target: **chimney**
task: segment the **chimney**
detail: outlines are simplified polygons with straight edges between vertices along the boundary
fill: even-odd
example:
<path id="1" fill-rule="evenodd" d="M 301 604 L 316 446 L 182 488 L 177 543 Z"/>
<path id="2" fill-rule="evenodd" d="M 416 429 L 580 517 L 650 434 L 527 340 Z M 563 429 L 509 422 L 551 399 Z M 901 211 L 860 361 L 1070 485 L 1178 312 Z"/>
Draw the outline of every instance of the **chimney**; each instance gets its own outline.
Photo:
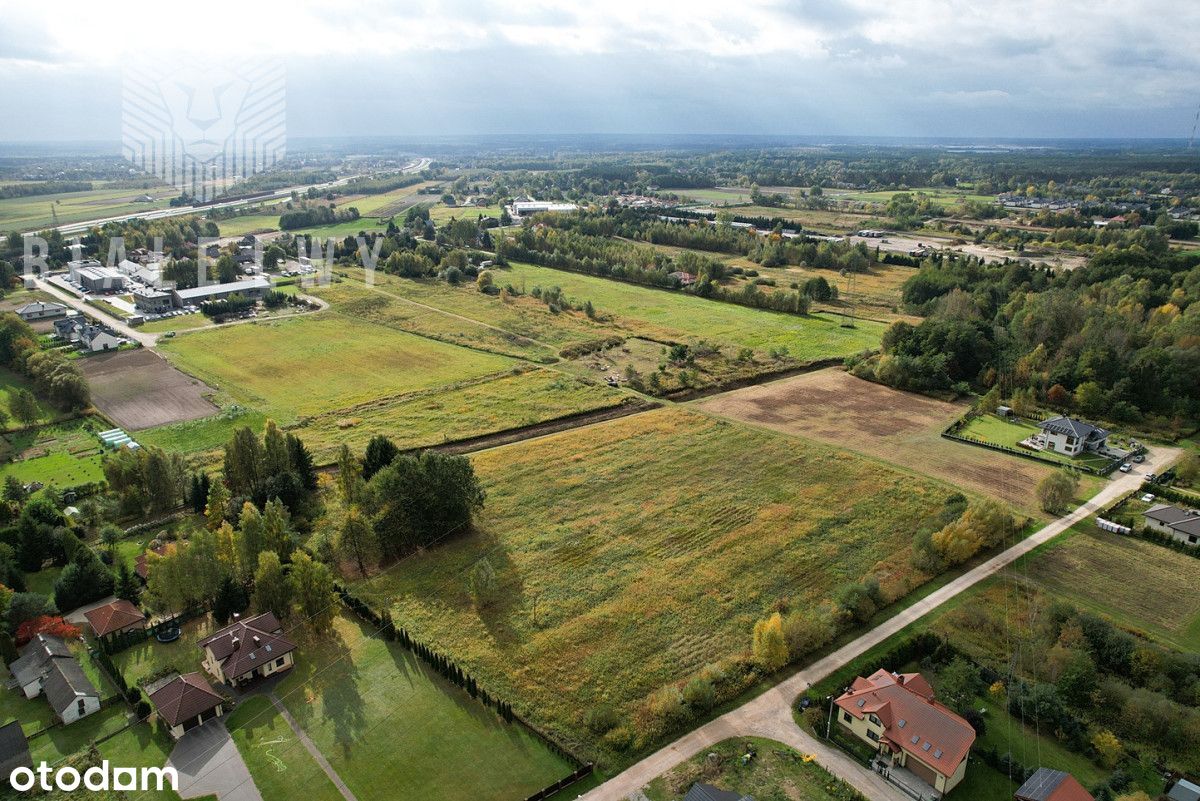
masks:
<path id="1" fill-rule="evenodd" d="M 252 638 L 255 647 L 257 647 L 261 644 L 261 640 L 259 636 L 255 634 Z"/>
<path id="2" fill-rule="evenodd" d="M 232 649 L 235 651 L 239 649 L 240 643 L 240 639 L 236 636 L 231 638 Z"/>

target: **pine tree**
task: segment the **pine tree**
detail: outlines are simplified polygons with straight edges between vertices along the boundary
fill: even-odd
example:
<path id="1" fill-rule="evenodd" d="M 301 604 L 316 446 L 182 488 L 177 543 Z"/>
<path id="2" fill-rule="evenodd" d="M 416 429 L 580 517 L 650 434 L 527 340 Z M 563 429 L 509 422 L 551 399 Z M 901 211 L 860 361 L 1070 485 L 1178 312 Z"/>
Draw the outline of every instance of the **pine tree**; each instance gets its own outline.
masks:
<path id="1" fill-rule="evenodd" d="M 207 499 L 204 511 L 207 527 L 211 530 L 216 531 L 225 520 L 228 512 L 229 498 L 229 493 L 223 480 L 212 482 L 207 495 Z"/>

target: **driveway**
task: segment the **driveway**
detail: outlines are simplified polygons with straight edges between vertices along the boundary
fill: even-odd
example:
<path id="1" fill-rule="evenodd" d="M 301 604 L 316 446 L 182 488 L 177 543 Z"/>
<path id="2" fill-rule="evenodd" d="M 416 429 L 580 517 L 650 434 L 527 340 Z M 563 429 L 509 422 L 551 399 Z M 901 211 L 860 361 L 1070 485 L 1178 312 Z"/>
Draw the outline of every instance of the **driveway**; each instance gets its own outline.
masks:
<path id="1" fill-rule="evenodd" d="M 240 753 L 233 742 L 222 720 L 218 717 L 185 734 L 176 745 L 166 765 L 176 768 L 179 776 L 179 791 L 183 799 L 214 795 L 221 801 L 262 801 L 262 797 Z"/>
<path id="2" fill-rule="evenodd" d="M 1117 474 L 1096 496 L 1072 512 L 1052 522 L 1025 539 L 960 576 L 829 655 L 809 665 L 757 697 L 689 733 L 581 796 L 584 801 L 615 801 L 629 797 L 658 776 L 721 740 L 742 736 L 759 736 L 774 739 L 813 755 L 820 765 L 874 801 L 912 801 L 909 797 L 841 751 L 808 734 L 793 721 L 791 707 L 796 697 L 812 685 L 949 601 L 1128 492 L 1139 488 L 1145 477 L 1139 473 L 1151 466 L 1159 473 L 1181 453 L 1177 448 L 1151 448 L 1145 464 L 1131 474 Z"/>

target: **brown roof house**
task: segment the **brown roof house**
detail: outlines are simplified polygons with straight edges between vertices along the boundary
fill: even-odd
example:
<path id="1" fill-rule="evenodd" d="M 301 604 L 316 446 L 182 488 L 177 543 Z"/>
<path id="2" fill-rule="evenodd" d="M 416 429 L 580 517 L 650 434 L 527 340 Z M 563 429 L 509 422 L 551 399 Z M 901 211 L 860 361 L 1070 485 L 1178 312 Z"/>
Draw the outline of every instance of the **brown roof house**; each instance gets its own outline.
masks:
<path id="1" fill-rule="evenodd" d="M 148 688 L 148 695 L 159 717 L 168 727 L 173 738 L 178 739 L 191 729 L 223 714 L 225 699 L 211 687 L 200 672 L 192 672 L 187 674 L 177 675 Z"/>
<path id="2" fill-rule="evenodd" d="M 1016 792 L 1013 798 L 1017 801 L 1094 801 L 1093 797 L 1071 774 L 1046 768 L 1039 768 Z"/>
<path id="3" fill-rule="evenodd" d="M 235 686 L 290 669 L 294 663 L 292 654 L 297 646 L 284 636 L 281 624 L 272 612 L 266 612 L 243 620 L 236 617 L 234 622 L 198 643 L 205 653 L 203 667 L 219 681 Z"/>
<path id="4" fill-rule="evenodd" d="M 839 723 L 852 734 L 879 750 L 876 765 L 898 783 L 905 784 L 905 771 L 931 787 L 940 796 L 950 792 L 965 776 L 967 757 L 976 737 L 975 731 L 967 721 L 935 700 L 933 688 L 919 673 L 899 674 L 881 669 L 867 678 L 856 677 L 850 689 L 834 701 L 840 710 Z"/>
<path id="5" fill-rule="evenodd" d="M 119 599 L 108 604 L 86 611 L 84 615 L 96 636 L 101 638 L 125 632 L 144 628 L 146 624 L 146 616 L 133 604 L 129 600 Z"/>

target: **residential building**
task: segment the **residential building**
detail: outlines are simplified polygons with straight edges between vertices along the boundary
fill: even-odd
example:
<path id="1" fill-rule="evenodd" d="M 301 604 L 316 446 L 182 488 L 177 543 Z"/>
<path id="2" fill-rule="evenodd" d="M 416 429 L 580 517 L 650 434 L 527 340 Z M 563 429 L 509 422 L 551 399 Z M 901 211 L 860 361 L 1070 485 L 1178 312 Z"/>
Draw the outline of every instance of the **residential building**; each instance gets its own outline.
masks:
<path id="1" fill-rule="evenodd" d="M 14 769 L 21 767 L 32 768 L 32 760 L 27 740 L 19 720 L 14 720 L 0 727 L 0 777 L 8 777 Z"/>
<path id="2" fill-rule="evenodd" d="M 75 314 L 62 319 L 58 319 L 54 320 L 53 324 L 55 335 L 64 340 L 70 342 L 78 342 L 78 337 L 79 329 L 82 328 L 83 322 L 79 315 Z"/>
<path id="3" fill-rule="evenodd" d="M 184 289 L 173 289 L 172 293 L 176 307 L 183 307 L 193 305 L 198 305 L 202 302 L 225 299 L 234 295 L 252 298 L 261 298 L 269 290 L 271 285 L 269 280 L 261 276 L 256 276 L 249 279 L 220 284 L 214 284 Z"/>
<path id="4" fill-rule="evenodd" d="M 1156 504 L 1143 513 L 1146 529 L 1169 536 L 1185 545 L 1200 546 L 1200 510 L 1182 508 L 1169 504 Z"/>
<path id="5" fill-rule="evenodd" d="M 126 343 L 125 339 L 117 336 L 106 329 L 96 325 L 84 324 L 79 330 L 79 342 L 82 348 L 94 352 L 113 350 Z"/>
<path id="6" fill-rule="evenodd" d="M 59 303 L 36 301 L 24 305 L 16 309 L 17 315 L 26 321 L 32 321 L 60 317 L 67 313 L 67 306 Z"/>
<path id="7" fill-rule="evenodd" d="M 225 700 L 204 678 L 198 671 L 172 677 L 147 687 L 147 694 L 159 717 L 169 728 L 171 736 L 176 739 L 182 737 L 187 731 L 223 714 Z"/>
<path id="8" fill-rule="evenodd" d="M 1064 416 L 1058 416 L 1048 419 L 1039 424 L 1043 449 L 1063 453 L 1073 456 L 1088 451 L 1101 451 L 1106 448 L 1108 432 L 1101 428 Z"/>
<path id="9" fill-rule="evenodd" d="M 138 555 L 135 560 L 134 572 L 144 581 L 148 580 L 149 565 L 148 556 L 149 553 L 154 553 L 159 556 L 165 555 L 170 547 L 170 543 L 164 543 L 149 549 Z"/>
<path id="10" fill-rule="evenodd" d="M 86 676 L 64 640 L 53 635 L 39 634 L 20 651 L 20 657 L 9 666 L 14 686 L 19 686 L 28 699 L 43 694 L 61 721 L 67 725 L 100 709 L 99 693 Z"/>
<path id="11" fill-rule="evenodd" d="M 563 203 L 517 199 L 506 207 L 511 218 L 515 220 L 531 215 L 548 212 L 572 212 L 577 211 L 579 207 L 573 203 Z"/>
<path id="12" fill-rule="evenodd" d="M 1046 768 L 1039 768 L 1014 794 L 1015 801 L 1094 801 L 1093 797 L 1071 774 Z"/>
<path id="13" fill-rule="evenodd" d="M 19 658 L 8 666 L 16 686 L 21 688 L 26 698 L 31 699 L 41 694 L 44 680 L 51 661 L 57 658 L 74 658 L 72 653 L 64 640 L 52 635 L 39 634 L 19 650 Z"/>
<path id="14" fill-rule="evenodd" d="M 51 707 L 62 722 L 68 724 L 100 710 L 100 694 L 84 673 L 77 659 L 53 659 L 44 684 L 43 691 Z"/>
<path id="15" fill-rule="evenodd" d="M 198 643 L 205 654 L 202 666 L 219 681 L 235 686 L 290 669 L 294 665 L 293 652 L 297 646 L 284 636 L 282 627 L 273 613 L 266 612 L 244 620 L 235 617 L 235 622 Z"/>
<path id="16" fill-rule="evenodd" d="M 753 797 L 734 792 L 722 790 L 714 786 L 698 782 L 692 785 L 682 801 L 754 801 Z"/>
<path id="17" fill-rule="evenodd" d="M 933 688 L 919 673 L 900 674 L 881 669 L 867 678 L 858 677 L 843 695 L 836 699 L 839 724 L 853 735 L 878 750 L 877 766 L 885 772 L 906 771 L 930 787 L 939 796 L 951 791 L 965 776 L 967 757 L 976 737 L 975 731 L 966 720 L 935 700 Z"/>
<path id="18" fill-rule="evenodd" d="M 146 624 L 146 616 L 133 604 L 129 600 L 119 599 L 108 604 L 86 611 L 84 615 L 96 637 L 101 638 L 134 630 L 143 629 Z"/>

